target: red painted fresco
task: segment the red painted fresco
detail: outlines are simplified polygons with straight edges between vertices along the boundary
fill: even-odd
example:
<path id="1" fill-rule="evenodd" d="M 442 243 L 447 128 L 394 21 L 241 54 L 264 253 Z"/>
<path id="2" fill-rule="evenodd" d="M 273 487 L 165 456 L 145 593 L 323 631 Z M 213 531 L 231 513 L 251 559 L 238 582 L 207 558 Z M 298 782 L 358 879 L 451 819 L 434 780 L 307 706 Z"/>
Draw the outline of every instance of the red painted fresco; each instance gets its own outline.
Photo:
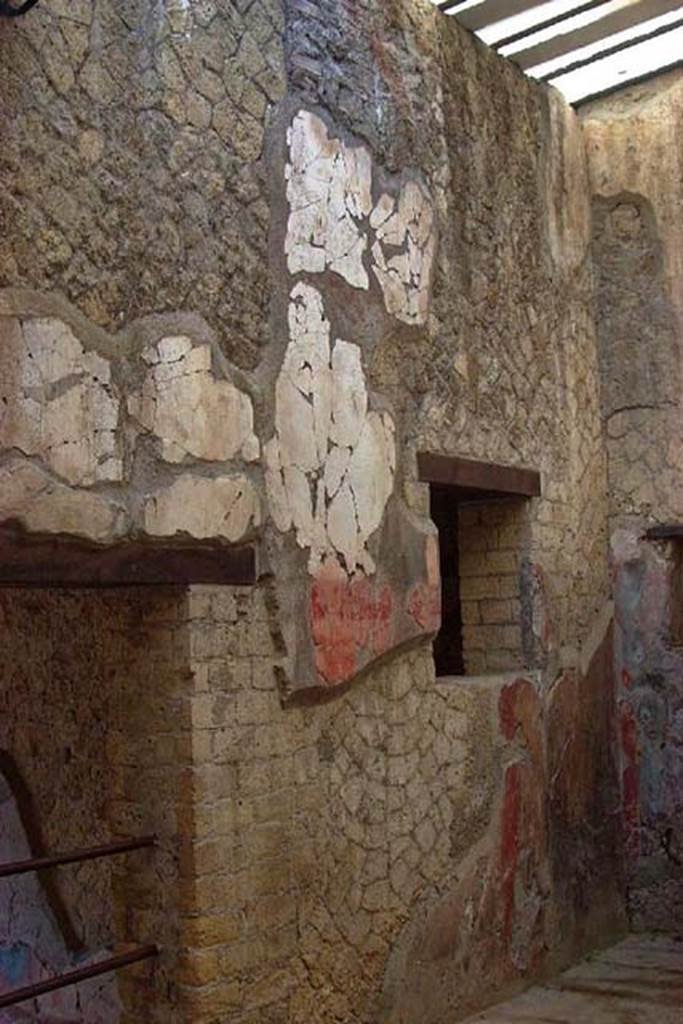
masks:
<path id="1" fill-rule="evenodd" d="M 315 652 L 316 668 L 323 679 L 331 685 L 348 680 L 362 668 L 365 661 L 363 654 L 378 655 L 390 649 L 393 637 L 392 618 L 394 600 L 389 584 L 379 585 L 365 578 L 350 580 L 336 575 L 318 578 L 313 582 L 310 601 L 310 619 Z"/>
<path id="2" fill-rule="evenodd" d="M 632 706 L 627 700 L 619 703 L 619 727 L 622 756 L 622 791 L 624 823 L 627 851 L 630 857 L 638 857 L 640 848 L 639 835 L 639 822 L 640 818 L 639 799 L 638 731 L 638 727 Z"/>
<path id="3" fill-rule="evenodd" d="M 439 584 L 420 583 L 411 589 L 408 601 L 408 608 L 411 615 L 418 624 L 427 632 L 437 632 L 441 625 L 441 593 Z"/>
<path id="4" fill-rule="evenodd" d="M 519 858 L 521 798 L 520 764 L 511 764 L 506 771 L 501 828 L 501 877 L 500 882 L 504 913 L 504 936 L 507 943 L 511 940 L 513 926 L 515 905 L 515 885 Z"/>
<path id="5" fill-rule="evenodd" d="M 530 884 L 544 857 L 543 810 L 542 782 L 544 769 L 542 712 L 540 699 L 533 685 L 528 680 L 519 679 L 501 689 L 498 708 L 501 734 L 510 742 L 515 741 L 525 747 L 525 759 L 509 765 L 505 772 L 501 821 L 499 883 L 503 912 L 503 933 L 506 944 L 511 941 L 516 911 L 516 893 L 519 888 L 524 892 Z M 528 867 L 533 865 L 531 873 L 523 872 L 524 878 L 520 877 L 520 851 L 522 847 L 526 852 Z"/>
<path id="6" fill-rule="evenodd" d="M 569 669 L 557 677 L 549 691 L 539 692 L 533 680 L 520 676 L 499 688 L 495 709 L 496 743 L 486 744 L 490 754 L 477 769 L 477 776 L 492 780 L 483 830 L 470 805 L 463 808 L 462 846 L 454 847 L 452 882 L 428 891 L 422 903 L 424 913 L 402 966 L 401 999 L 411 1010 L 410 1020 L 437 1020 L 437 1013 L 427 1016 L 424 1007 L 436 1006 L 446 984 L 450 986 L 453 1002 L 462 998 L 463 1016 L 470 992 L 495 992 L 548 966 L 548 935 L 554 935 L 555 953 L 570 960 L 596 945 L 596 938 L 624 926 L 620 873 L 621 823 L 615 812 L 619 782 L 615 760 L 615 715 L 612 629 L 608 627 L 585 676 Z"/>
<path id="7" fill-rule="evenodd" d="M 532 616 L 533 624 L 533 631 L 542 651 L 546 653 L 555 646 L 555 640 L 553 622 L 548 595 L 548 586 L 545 572 L 542 565 L 535 563 L 530 568 L 532 604 L 533 612 Z"/>
<path id="8" fill-rule="evenodd" d="M 524 679 L 519 679 L 501 689 L 498 708 L 501 733 L 506 740 L 511 741 L 516 738 L 526 745 L 535 764 L 540 766 L 542 762 L 542 740 L 541 703 L 537 692 L 532 683 Z"/>

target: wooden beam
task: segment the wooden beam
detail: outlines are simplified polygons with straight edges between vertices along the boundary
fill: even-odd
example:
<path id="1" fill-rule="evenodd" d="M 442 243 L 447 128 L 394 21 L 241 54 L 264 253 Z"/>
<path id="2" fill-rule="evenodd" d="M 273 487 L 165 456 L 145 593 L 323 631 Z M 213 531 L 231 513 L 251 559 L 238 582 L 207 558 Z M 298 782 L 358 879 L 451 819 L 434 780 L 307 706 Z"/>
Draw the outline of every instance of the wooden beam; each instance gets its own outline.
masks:
<path id="1" fill-rule="evenodd" d="M 562 24 L 570 19 L 599 7 L 605 7 L 609 2 L 613 4 L 614 0 L 586 0 L 572 9 L 559 14 L 555 14 L 549 18 L 545 18 L 523 29 L 497 40 L 493 45 L 494 49 L 499 50 L 513 43 L 532 36 L 551 27 Z"/>
<path id="2" fill-rule="evenodd" d="M 637 26 L 643 22 L 678 9 L 680 5 L 680 0 L 640 0 L 588 24 L 562 34 L 556 34 L 551 38 L 518 51 L 508 56 L 524 70 L 572 52 L 584 46 L 598 42 L 618 32 Z"/>
<path id="3" fill-rule="evenodd" d="M 459 22 L 472 31 L 478 31 L 497 22 L 525 12 L 539 6 L 545 0 L 487 0 L 482 4 L 468 9 L 456 15 Z"/>
<path id="4" fill-rule="evenodd" d="M 103 548 L 73 539 L 52 537 L 34 537 L 9 528 L 1 528 L 0 533 L 0 584 L 53 587 L 112 587 L 116 586 L 209 584 L 220 585 L 253 585 L 256 581 L 256 552 L 254 546 L 225 547 L 201 545 L 183 546 L 167 544 L 131 542 Z"/>
<path id="5" fill-rule="evenodd" d="M 515 496 L 528 498 L 540 496 L 541 492 L 540 474 L 535 470 L 505 466 L 428 452 L 419 452 L 418 457 L 418 476 L 421 481 L 460 489 L 464 492 L 478 492 L 487 497 Z"/>
<path id="6" fill-rule="evenodd" d="M 541 77 L 541 81 L 548 82 L 586 66 L 631 47 L 673 31 L 683 26 L 683 17 L 643 33 L 616 44 L 607 47 L 587 57 L 570 62 Z"/>
<path id="7" fill-rule="evenodd" d="M 675 523 L 673 524 L 665 524 L 653 527 L 647 530 L 645 537 L 650 540 L 668 540 L 683 541 L 683 524 Z"/>

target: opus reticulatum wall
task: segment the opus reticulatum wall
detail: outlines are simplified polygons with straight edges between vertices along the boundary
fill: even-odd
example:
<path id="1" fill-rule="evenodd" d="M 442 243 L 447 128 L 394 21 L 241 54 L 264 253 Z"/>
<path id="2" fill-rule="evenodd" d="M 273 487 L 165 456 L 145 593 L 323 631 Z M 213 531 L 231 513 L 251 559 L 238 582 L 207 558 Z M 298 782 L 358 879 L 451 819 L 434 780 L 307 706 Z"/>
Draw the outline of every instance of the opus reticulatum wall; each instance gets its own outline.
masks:
<path id="1" fill-rule="evenodd" d="M 681 349 L 683 333 L 683 256 L 680 135 L 683 112 L 683 80 L 679 71 L 663 77 L 657 84 L 629 91 L 598 107 L 590 106 L 583 115 L 594 203 L 593 251 L 596 270 L 596 317 L 600 340 L 603 412 L 610 479 L 610 544 L 616 608 L 616 663 L 619 684 L 620 760 L 626 827 L 629 910 L 633 926 L 644 928 L 677 928 L 683 908 L 681 865 L 683 859 L 683 651 L 677 623 L 680 619 L 681 540 L 648 540 L 647 531 L 655 527 L 680 525 L 683 518 L 683 407 L 681 403 Z"/>
<path id="2" fill-rule="evenodd" d="M 259 582 L 252 588 L 191 586 L 171 592 L 6 591 L 3 745 L 24 768 L 38 814 L 52 821 L 49 788 L 65 752 L 56 740 L 38 762 L 19 740 L 29 712 L 11 686 L 39 693 L 55 732 L 94 728 L 90 711 L 116 745 L 105 802 L 86 803 L 90 827 L 118 835 L 153 827 L 161 836 L 160 864 L 128 862 L 96 883 L 114 922 L 105 940 L 163 938 L 159 963 L 120 977 L 121 1019 L 232 1022 L 444 1022 L 609 938 L 624 926 L 621 795 L 613 650 L 615 631 L 608 561 L 608 483 L 594 295 L 595 214 L 582 128 L 557 95 L 529 81 L 422 0 L 114 2 L 51 2 L 0 31 L 3 145 L 0 149 L 0 519 L 25 535 L 75 537 L 97 544 L 257 545 Z M 517 508 L 513 536 L 482 512 L 467 579 L 473 664 L 483 675 L 436 680 L 429 642 L 440 625 L 439 558 L 427 487 L 417 479 L 416 453 L 427 450 L 540 471 L 543 495 Z M 71 762 L 71 785 L 87 794 L 98 778 L 98 753 Z M 54 659 L 74 682 L 59 701 L 43 683 Z M 66 885 L 60 898 L 85 914 L 89 897 Z M 41 623 L 36 651 L 27 641 L 25 619 Z M 86 639 L 99 685 L 92 694 Z"/>

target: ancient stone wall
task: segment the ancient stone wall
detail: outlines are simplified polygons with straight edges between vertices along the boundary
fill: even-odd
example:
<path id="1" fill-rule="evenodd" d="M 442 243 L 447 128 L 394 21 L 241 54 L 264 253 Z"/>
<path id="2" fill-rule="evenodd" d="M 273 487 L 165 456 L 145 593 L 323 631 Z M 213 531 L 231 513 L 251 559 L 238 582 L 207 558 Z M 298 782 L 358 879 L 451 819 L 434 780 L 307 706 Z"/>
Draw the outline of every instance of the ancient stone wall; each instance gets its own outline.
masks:
<path id="1" fill-rule="evenodd" d="M 176 536 L 235 542 L 249 537 L 262 520 L 261 503 L 248 468 L 259 457 L 260 447 L 253 426 L 253 408 L 250 396 L 238 388 L 213 337 L 200 317 L 148 318 L 112 339 L 60 300 L 30 292 L 10 292 L 0 299 L 0 394 L 3 402 L 0 418 L 0 516 L 28 533 L 61 533 L 103 544 L 134 536 L 164 538 Z"/>
<path id="2" fill-rule="evenodd" d="M 282 654 L 279 612 L 264 589 L 192 588 L 195 766 L 199 795 L 196 811 L 197 942 L 188 960 L 185 995 L 202 1014 L 193 1020 L 285 1022 L 440 1022 L 457 1018 L 489 997 L 605 938 L 619 923 L 620 885 L 614 857 L 620 826 L 618 814 L 606 815 L 607 800 L 617 807 L 618 794 L 609 741 L 615 695 L 611 675 L 612 639 L 608 615 L 584 649 L 580 668 L 563 674 L 545 698 L 537 674 L 436 681 L 428 647 L 394 659 L 340 696 L 311 706 L 282 708 L 274 668 Z"/>
<path id="3" fill-rule="evenodd" d="M 130 1021 L 140 1012 L 194 1024 L 441 1023 L 606 939 L 622 924 L 606 517 L 606 483 L 589 260 L 590 204 L 584 148 L 578 122 L 559 97 L 532 83 L 425 2 L 218 0 L 80 4 L 54 1 L 0 34 L 0 93 L 3 99 L 0 361 L 4 367 L 0 420 L 0 521 L 18 523 L 25 533 L 215 545 L 251 541 L 259 546 L 259 585 L 252 589 L 193 587 L 168 608 L 156 597 L 91 622 L 113 645 L 96 648 L 98 671 L 113 670 L 97 697 L 108 702 L 119 681 L 130 698 L 122 708 L 103 707 L 121 744 L 111 828 L 133 832 L 149 822 L 165 838 L 163 870 L 122 876 L 113 901 L 119 927 L 140 941 L 158 929 L 166 956 L 154 973 L 121 978 Z M 540 470 L 543 491 L 495 541 L 510 598 L 503 643 L 486 647 L 486 673 L 514 633 L 513 673 L 436 682 L 429 642 L 439 624 L 438 554 L 427 485 L 418 482 L 415 455 L 421 449 Z M 477 615 L 504 613 L 481 602 Z"/>
<path id="4" fill-rule="evenodd" d="M 4 974 L 6 989 L 42 979 L 106 954 L 112 945 L 158 943 L 163 953 L 151 970 L 145 965 L 122 974 L 119 984 L 96 982 L 43 999 L 43 1010 L 78 1022 L 166 1020 L 177 1002 L 177 952 L 181 944 L 181 911 L 190 901 L 182 880 L 192 874 L 179 868 L 191 844 L 187 840 L 193 810 L 191 730 L 187 712 L 189 643 L 183 593 L 161 588 L 104 592 L 9 588 L 0 591 L 2 638 L 0 745 L 4 777 L 14 801 L 4 805 L 3 834 L 14 835 L 15 806 L 19 811 L 24 846 L 6 860 L 86 848 L 116 839 L 157 834 L 158 847 L 111 859 L 92 861 L 43 873 L 36 891 L 29 887 L 17 902 L 22 917 L 14 929 L 12 914 L 3 924 L 2 954 L 6 962 L 23 951 L 28 973 L 21 978 L 15 971 Z M 16 928 L 34 922 L 24 935 Z"/>
<path id="5" fill-rule="evenodd" d="M 283 95 L 282 14 L 279 0 L 231 3 L 208 0 L 190 4 L 182 0 L 127 0 L 126 4 L 83 0 L 53 0 L 40 4 L 28 19 L 3 20 L 0 29 L 2 110 L 0 114 L 2 196 L 0 200 L 0 278 L 4 285 L 28 286 L 66 296 L 94 323 L 112 332 L 147 312 L 200 311 L 220 335 L 227 355 L 244 366 L 255 367 L 266 345 L 269 290 L 266 251 L 269 221 L 268 188 L 261 157 L 268 109 Z"/>
<path id="6" fill-rule="evenodd" d="M 582 118 L 591 173 L 596 316 L 601 364 L 602 406 L 609 463 L 611 553 L 615 586 L 623 801 L 628 832 L 630 913 L 633 923 L 642 927 L 677 927 L 683 900 L 680 878 L 683 844 L 683 736 L 680 729 L 683 700 L 683 656 L 675 624 L 680 594 L 680 542 L 653 542 L 644 538 L 648 527 L 683 522 L 683 233 L 681 134 L 683 126 L 683 77 L 674 73 L 587 108 Z"/>
<path id="7" fill-rule="evenodd" d="M 523 561 L 527 557 L 528 532 L 525 528 L 528 510 L 525 502 L 491 502 L 462 508 L 458 515 L 459 572 L 463 633 L 462 639 L 465 670 L 468 675 L 482 675 L 524 668 L 522 623 L 523 619 L 520 597 Z"/>

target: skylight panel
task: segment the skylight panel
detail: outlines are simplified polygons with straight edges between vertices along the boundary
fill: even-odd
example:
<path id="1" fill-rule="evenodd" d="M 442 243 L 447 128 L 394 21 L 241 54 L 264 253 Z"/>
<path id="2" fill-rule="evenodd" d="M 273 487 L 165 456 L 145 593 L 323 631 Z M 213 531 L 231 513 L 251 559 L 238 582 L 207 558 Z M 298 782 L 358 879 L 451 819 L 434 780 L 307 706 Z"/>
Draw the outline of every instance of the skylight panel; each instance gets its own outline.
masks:
<path id="1" fill-rule="evenodd" d="M 514 62 L 531 77 L 554 84 L 572 103 L 683 64 L 683 0 L 532 0 L 462 0 L 458 3 L 447 0 L 431 0 L 445 13 L 452 14 L 481 39 Z"/>
<path id="2" fill-rule="evenodd" d="M 596 42 L 579 48 L 561 56 L 534 66 L 528 69 L 528 74 L 535 78 L 549 79 L 571 64 L 581 61 L 588 61 L 596 58 L 605 51 L 632 41 L 638 42 L 640 38 L 659 31 L 663 33 L 677 26 L 683 17 L 683 10 L 674 10 L 658 17 L 650 19 L 630 28 L 607 37 Z"/>
<path id="3" fill-rule="evenodd" d="M 513 17 L 497 21 L 478 32 L 479 37 L 490 45 L 494 45 L 500 41 L 518 33 L 531 31 L 537 24 L 538 26 L 559 16 L 566 15 L 586 5 L 578 0 L 549 0 Z M 559 26 L 555 25 L 545 30 L 550 36 L 557 35 Z M 637 0 L 613 0 L 613 4 L 621 6 L 629 2 L 637 2 Z M 577 16 L 580 19 L 588 16 L 588 12 Z M 595 16 L 600 17 L 599 9 L 596 9 Z M 600 9 L 605 5 L 601 2 Z"/>
<path id="4" fill-rule="evenodd" d="M 551 80 L 553 85 L 560 89 L 570 103 L 575 103 L 587 97 L 599 94 L 665 69 L 679 64 L 683 53 L 683 25 L 652 40 L 629 47 L 619 53 L 598 60 L 585 67 Z"/>

